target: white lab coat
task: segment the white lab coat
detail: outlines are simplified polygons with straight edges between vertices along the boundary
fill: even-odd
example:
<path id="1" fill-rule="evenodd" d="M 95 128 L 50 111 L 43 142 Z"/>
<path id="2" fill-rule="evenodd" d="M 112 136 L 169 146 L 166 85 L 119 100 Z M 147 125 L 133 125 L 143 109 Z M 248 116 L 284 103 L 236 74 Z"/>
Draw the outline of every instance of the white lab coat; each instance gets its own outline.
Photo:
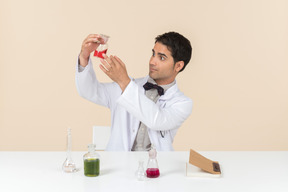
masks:
<path id="1" fill-rule="evenodd" d="M 145 95 L 145 91 L 143 85 L 147 82 L 148 76 L 137 79 L 132 79 L 126 88 L 123 93 L 117 83 L 100 83 L 96 78 L 96 76 L 90 59 L 88 64 L 82 72 L 78 72 L 78 62 L 76 69 L 76 85 L 79 95 L 88 100 L 100 105 L 107 107 L 111 110 L 111 135 L 106 150 L 113 151 L 131 151 L 139 126 L 140 121 L 144 123 L 147 127 L 151 143 L 160 151 L 169 151 L 173 150 L 172 143 L 178 129 L 191 113 L 192 109 L 192 100 L 185 96 L 177 87 L 177 83 L 167 90 L 158 100 L 156 104 Z"/>

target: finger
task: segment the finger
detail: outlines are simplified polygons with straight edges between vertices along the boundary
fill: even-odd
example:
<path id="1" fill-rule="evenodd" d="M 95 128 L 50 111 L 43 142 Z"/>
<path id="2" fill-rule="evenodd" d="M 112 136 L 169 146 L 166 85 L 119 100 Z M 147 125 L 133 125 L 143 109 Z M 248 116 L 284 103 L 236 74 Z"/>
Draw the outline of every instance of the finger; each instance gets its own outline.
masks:
<path id="1" fill-rule="evenodd" d="M 92 34 L 88 35 L 83 41 L 83 45 L 84 43 L 85 42 L 89 39 L 93 38 L 97 38 L 97 35 L 95 34 Z"/>
<path id="2" fill-rule="evenodd" d="M 117 60 L 115 57 L 111 57 L 111 59 L 115 66 L 116 64 L 116 66 L 119 65 L 117 66 L 121 65 Z"/>
<path id="3" fill-rule="evenodd" d="M 96 34 L 91 36 L 93 38 L 98 38 L 96 39 L 100 42 L 98 43 L 104 44 L 105 42 L 105 41 L 101 35 Z"/>
<path id="4" fill-rule="evenodd" d="M 93 37 L 86 39 L 83 43 L 83 45 L 86 45 L 90 43 L 96 43 L 100 44 L 100 42 L 99 38 L 95 37 Z"/>
<path id="5" fill-rule="evenodd" d="M 106 54 L 102 54 L 103 58 L 104 56 L 104 61 L 105 59 L 107 63 L 111 66 L 115 65 L 114 64 L 112 60 L 111 59 L 112 56 L 108 57 Z"/>
<path id="6" fill-rule="evenodd" d="M 91 42 L 93 43 L 89 42 L 85 44 L 83 44 L 81 49 L 82 51 L 86 51 L 90 52 L 96 49 L 98 49 L 96 48 L 100 45 L 96 43 Z"/>
<path id="7" fill-rule="evenodd" d="M 102 55 L 104 59 L 110 63 L 111 61 L 111 60 L 104 52 Z"/>
<path id="8" fill-rule="evenodd" d="M 126 69 L 126 67 L 124 63 L 121 59 L 116 56 L 114 56 L 114 61 L 113 62 L 118 63 L 116 64 Z"/>
<path id="9" fill-rule="evenodd" d="M 123 66 L 125 66 L 124 62 L 119 58 L 116 56 L 114 56 L 117 61 Z"/>
<path id="10" fill-rule="evenodd" d="M 105 44 L 105 39 L 100 35 L 99 34 L 99 38 L 98 38 L 101 43 L 101 44 Z"/>
<path id="11" fill-rule="evenodd" d="M 99 37 L 101 35 L 95 34 L 90 34 L 86 37 Z"/>
<path id="12" fill-rule="evenodd" d="M 108 71 L 102 64 L 99 64 L 99 67 L 106 75 Z"/>
<path id="13" fill-rule="evenodd" d="M 111 66 L 106 60 L 102 59 L 100 59 L 100 63 L 101 62 L 103 67 L 105 67 L 106 71 L 110 71 L 111 70 Z"/>
<path id="14" fill-rule="evenodd" d="M 88 41 L 92 39 L 92 41 L 96 42 L 99 41 L 98 43 L 101 43 L 99 42 L 103 43 L 104 40 L 102 38 L 99 34 L 92 34 L 88 35 L 84 40 L 83 43 Z"/>
<path id="15" fill-rule="evenodd" d="M 101 36 L 97 34 L 89 34 L 86 38 L 86 39 L 91 38 L 100 38 Z"/>

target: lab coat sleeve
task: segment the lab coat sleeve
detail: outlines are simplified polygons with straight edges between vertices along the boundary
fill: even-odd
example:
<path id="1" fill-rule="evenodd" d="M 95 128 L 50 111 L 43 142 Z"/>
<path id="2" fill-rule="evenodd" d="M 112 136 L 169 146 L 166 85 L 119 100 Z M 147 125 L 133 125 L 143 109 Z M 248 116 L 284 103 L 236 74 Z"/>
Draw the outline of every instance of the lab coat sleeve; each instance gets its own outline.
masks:
<path id="1" fill-rule="evenodd" d="M 131 81 L 117 101 L 124 108 L 135 117 L 145 124 L 149 128 L 153 130 L 164 131 L 179 128 L 184 121 L 188 118 L 191 113 L 192 109 L 192 100 L 182 94 L 176 96 L 170 100 L 170 104 L 165 106 L 166 107 L 161 107 L 153 102 L 153 101 L 146 97 L 142 88 L 137 85 L 134 81 Z"/>
<path id="2" fill-rule="evenodd" d="M 86 66 L 84 70 L 80 72 L 79 69 L 79 63 L 77 62 L 75 79 L 76 83 L 76 87 L 78 92 L 80 96 L 94 103 L 110 108 L 113 102 L 115 96 L 119 95 L 121 94 L 121 90 L 119 86 L 115 83 L 101 83 L 97 80 L 93 66 L 91 61 L 90 58 L 87 66 Z"/>

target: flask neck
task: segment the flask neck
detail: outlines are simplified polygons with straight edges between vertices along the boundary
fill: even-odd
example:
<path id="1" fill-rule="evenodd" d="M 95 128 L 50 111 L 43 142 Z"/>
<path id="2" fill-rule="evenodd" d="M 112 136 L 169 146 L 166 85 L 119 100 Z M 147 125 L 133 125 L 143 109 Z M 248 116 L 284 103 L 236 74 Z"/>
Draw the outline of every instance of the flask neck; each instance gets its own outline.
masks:
<path id="1" fill-rule="evenodd" d="M 149 159 L 147 166 L 147 168 L 158 168 L 158 163 L 156 159 Z"/>
<path id="2" fill-rule="evenodd" d="M 88 152 L 91 154 L 95 154 L 97 152 L 93 149 L 89 149 Z"/>
<path id="3" fill-rule="evenodd" d="M 104 44 L 106 44 L 110 37 L 106 35 L 102 34 L 100 34 L 100 35 L 104 42 Z"/>
<path id="4" fill-rule="evenodd" d="M 72 148 L 71 150 L 72 146 L 71 133 L 71 128 L 68 128 L 67 141 L 66 145 L 67 153 L 67 158 L 71 158 L 71 152 Z"/>
<path id="5" fill-rule="evenodd" d="M 149 152 L 149 158 L 152 159 L 156 159 L 157 153 L 155 149 L 153 147 Z"/>
<path id="6" fill-rule="evenodd" d="M 96 152 L 96 145 L 94 144 L 89 144 L 88 147 L 88 152 L 92 154 L 95 154 Z"/>

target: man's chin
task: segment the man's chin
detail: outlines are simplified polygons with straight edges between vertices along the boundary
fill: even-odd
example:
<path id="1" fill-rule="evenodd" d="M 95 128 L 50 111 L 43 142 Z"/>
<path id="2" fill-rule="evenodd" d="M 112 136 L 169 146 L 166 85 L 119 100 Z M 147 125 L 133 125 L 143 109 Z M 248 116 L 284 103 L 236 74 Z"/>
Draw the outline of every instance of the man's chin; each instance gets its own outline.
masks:
<path id="1" fill-rule="evenodd" d="M 153 72 L 149 72 L 149 76 L 153 79 L 157 78 L 156 77 L 154 73 Z"/>

